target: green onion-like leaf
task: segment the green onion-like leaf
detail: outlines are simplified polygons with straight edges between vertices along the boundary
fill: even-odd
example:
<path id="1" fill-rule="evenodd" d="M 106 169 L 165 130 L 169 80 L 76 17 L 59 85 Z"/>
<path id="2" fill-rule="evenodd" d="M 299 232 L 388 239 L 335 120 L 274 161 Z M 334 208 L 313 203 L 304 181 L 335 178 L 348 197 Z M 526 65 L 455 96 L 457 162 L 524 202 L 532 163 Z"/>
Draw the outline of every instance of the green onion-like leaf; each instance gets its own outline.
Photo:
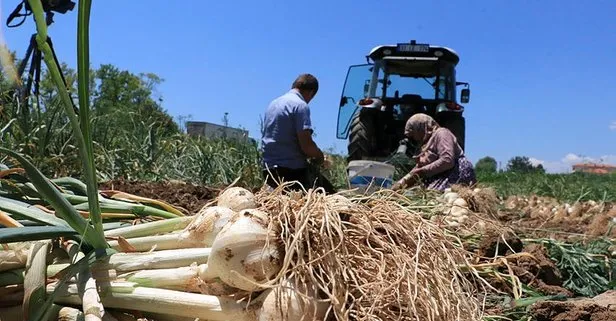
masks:
<path id="1" fill-rule="evenodd" d="M 37 45 L 42 54 L 49 73 L 58 90 L 61 101 L 72 128 L 74 137 L 78 147 L 83 164 L 87 185 L 89 186 L 87 195 L 93 207 L 90 211 L 90 219 L 93 224 L 93 228 L 70 207 L 75 216 L 68 219 L 64 217 L 82 236 L 88 230 L 84 236 L 89 243 L 96 248 L 106 248 L 107 244 L 104 239 L 102 224 L 102 220 L 98 206 L 98 191 L 96 187 L 96 179 L 94 171 L 91 138 L 88 131 L 86 138 L 83 133 L 78 119 L 73 108 L 73 103 L 66 87 L 59 67 L 54 59 L 53 52 L 47 40 L 47 28 L 46 21 L 42 4 L 40 0 L 27 0 L 30 6 L 35 20 L 37 30 L 36 39 Z M 89 15 L 90 1 L 79 2 L 79 15 L 78 20 L 89 19 Z M 37 185 L 37 187 L 46 200 L 50 201 L 45 193 Z M 85 120 L 84 127 L 89 128 L 89 119 Z M 79 71 L 79 81 L 83 76 L 83 71 Z M 89 82 L 83 83 L 83 85 L 80 80 L 80 86 L 88 86 Z M 89 105 L 82 105 L 81 108 L 89 109 Z M 76 220 L 77 215 L 82 221 Z M 53 189 L 57 195 L 57 190 Z M 54 206 L 58 212 L 60 210 Z"/>
<path id="2" fill-rule="evenodd" d="M 8 200 L 4 198 L 0 198 L 0 210 L 4 211 L 15 216 L 21 216 L 33 221 L 38 222 L 49 225 L 56 226 L 68 226 L 67 222 L 41 210 L 37 208 L 33 207 L 27 207 L 19 205 L 19 203 Z"/>
<path id="3" fill-rule="evenodd" d="M 55 209 L 56 213 L 70 225 L 74 229 L 91 245 L 95 247 L 106 247 L 107 245 L 104 239 L 104 235 L 100 237 L 94 233 L 93 229 L 87 222 L 70 204 L 41 172 L 23 156 L 11 150 L 0 147 L 0 152 L 4 153 L 16 159 L 25 170 L 28 176 L 39 192 L 51 206 Z M 53 225 L 61 225 L 59 224 L 50 224 Z M 28 218 L 34 219 L 32 216 Z"/>
<path id="4" fill-rule="evenodd" d="M 145 206 L 141 205 L 132 204 L 128 204 L 102 203 L 101 208 L 104 212 L 109 213 L 133 213 L 135 214 L 142 213 Z M 73 206 L 78 210 L 87 211 L 90 205 L 88 201 L 87 203 L 83 203 Z"/>
<path id="5" fill-rule="evenodd" d="M 72 236 L 77 234 L 75 230 L 67 226 L 33 226 L 31 227 L 7 228 L 0 229 L 0 243 L 23 242 L 50 239 L 60 237 Z"/>
<path id="6" fill-rule="evenodd" d="M 70 177 L 61 177 L 63 178 L 52 179 L 51 181 L 56 184 L 63 187 L 69 187 L 73 192 L 77 192 L 81 195 L 87 195 L 87 186 L 81 181 L 77 179 Z"/>
<path id="7" fill-rule="evenodd" d="M 83 156 L 85 177 L 86 177 L 87 192 L 90 208 L 90 219 L 95 231 L 99 237 L 103 237 L 102 217 L 98 199 L 98 191 L 94 158 L 94 153 L 90 125 L 90 115 L 89 111 L 90 107 L 89 98 L 90 74 L 89 57 L 89 25 L 91 5 L 91 0 L 80 0 L 78 6 L 77 46 L 78 70 L 78 86 L 79 108 L 79 115 L 82 135 L 83 135 L 84 146 L 80 146 L 80 149 L 85 147 L 85 150 L 81 150 Z"/>
<path id="8" fill-rule="evenodd" d="M 120 203 L 112 202 L 114 203 L 103 202 L 101 205 L 101 209 L 106 213 L 129 213 L 134 214 L 140 216 L 147 216 L 149 215 L 157 217 L 166 218 L 177 218 L 178 216 L 172 213 L 155 208 L 143 205 L 138 204 L 124 203 L 125 204 Z M 82 203 L 75 205 L 75 209 L 84 211 L 88 210 L 88 203 Z"/>

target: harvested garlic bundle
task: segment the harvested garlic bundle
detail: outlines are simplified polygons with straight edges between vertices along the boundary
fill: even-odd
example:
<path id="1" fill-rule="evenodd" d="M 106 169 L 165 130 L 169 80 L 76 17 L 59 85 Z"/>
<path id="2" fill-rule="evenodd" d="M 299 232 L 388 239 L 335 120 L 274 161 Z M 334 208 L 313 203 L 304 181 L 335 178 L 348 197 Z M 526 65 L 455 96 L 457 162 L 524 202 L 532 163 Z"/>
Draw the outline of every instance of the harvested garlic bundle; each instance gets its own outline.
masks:
<path id="1" fill-rule="evenodd" d="M 256 209 L 255 195 L 246 189 L 239 187 L 231 187 L 223 192 L 218 198 L 217 204 L 220 206 L 227 207 L 236 212 L 247 209 Z"/>
<path id="2" fill-rule="evenodd" d="M 214 241 L 208 261 L 207 268 L 202 269 L 199 274 L 201 279 L 206 282 L 219 278 L 223 282 L 233 287 L 247 291 L 253 291 L 259 289 L 258 283 L 266 281 L 278 273 L 281 267 L 281 259 L 282 255 L 279 250 L 276 237 L 268 231 L 268 214 L 255 209 L 250 209 L 238 212 L 220 232 Z"/>

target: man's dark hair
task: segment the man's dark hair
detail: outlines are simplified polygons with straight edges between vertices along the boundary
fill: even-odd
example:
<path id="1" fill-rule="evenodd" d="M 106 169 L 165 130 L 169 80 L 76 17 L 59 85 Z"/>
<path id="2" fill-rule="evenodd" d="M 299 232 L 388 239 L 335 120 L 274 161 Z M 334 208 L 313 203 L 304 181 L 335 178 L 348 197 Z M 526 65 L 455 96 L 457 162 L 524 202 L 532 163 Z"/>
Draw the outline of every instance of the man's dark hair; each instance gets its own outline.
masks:
<path id="1" fill-rule="evenodd" d="M 313 91 L 317 92 L 319 87 L 318 80 L 313 75 L 309 74 L 300 74 L 293 83 L 292 87 L 293 89 L 306 90 Z"/>

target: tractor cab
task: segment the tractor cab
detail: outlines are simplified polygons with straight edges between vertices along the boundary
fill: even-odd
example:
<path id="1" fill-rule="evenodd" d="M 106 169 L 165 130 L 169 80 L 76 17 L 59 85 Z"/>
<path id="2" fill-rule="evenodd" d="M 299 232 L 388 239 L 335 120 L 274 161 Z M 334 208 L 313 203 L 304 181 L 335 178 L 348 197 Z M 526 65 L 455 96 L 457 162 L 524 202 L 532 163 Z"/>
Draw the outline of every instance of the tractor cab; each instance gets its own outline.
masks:
<path id="1" fill-rule="evenodd" d="M 338 139 L 349 139 L 348 160 L 383 160 L 395 152 L 404 136 L 404 127 L 407 120 L 415 113 L 424 113 L 433 117 L 441 126 L 449 128 L 456 136 L 460 145 L 464 148 L 465 127 L 464 108 L 458 104 L 457 87 L 463 84 L 466 88 L 460 92 L 460 103 L 468 103 L 470 94 L 469 83 L 456 82 L 456 66 L 459 61 L 458 55 L 449 48 L 411 42 L 391 46 L 379 46 L 373 49 L 366 58 L 367 64 L 351 66 L 348 71 L 339 107 L 337 133 Z"/>

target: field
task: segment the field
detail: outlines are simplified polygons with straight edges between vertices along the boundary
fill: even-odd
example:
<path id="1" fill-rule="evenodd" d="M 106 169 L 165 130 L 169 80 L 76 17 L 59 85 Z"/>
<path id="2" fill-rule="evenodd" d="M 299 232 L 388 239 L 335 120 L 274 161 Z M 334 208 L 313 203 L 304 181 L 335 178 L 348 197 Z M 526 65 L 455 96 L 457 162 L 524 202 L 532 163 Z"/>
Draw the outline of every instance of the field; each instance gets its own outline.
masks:
<path id="1" fill-rule="evenodd" d="M 616 314 L 610 306 L 616 304 L 616 175 L 509 173 L 480 174 L 478 187 L 468 188 L 456 186 L 445 194 L 414 188 L 401 193 L 383 191 L 370 195 L 358 195 L 346 190 L 345 155 L 330 155 L 334 164 L 323 173 L 343 192 L 329 197 L 312 190 L 297 195 L 263 189 L 259 144 L 243 141 L 189 137 L 152 96 L 160 79 L 155 75 L 136 75 L 107 64 L 90 71 L 87 38 L 88 1 L 79 1 L 79 59 L 76 71 L 63 64 L 62 70 L 68 82 L 68 92 L 55 62 L 46 59 L 39 99 L 20 101 L 7 72 L 0 73 L 0 289 L 0 320 L 190 320 L 291 320 L 306 313 L 320 315 L 331 306 L 327 320 L 529 320 L 541 321 L 616 320 Z M 34 8 L 35 19 L 42 19 L 41 8 Z M 69 93 L 78 97 L 78 108 L 72 104 Z M 38 24 L 39 35 L 47 33 L 44 24 Z M 293 302 L 277 305 L 280 296 Z"/>

